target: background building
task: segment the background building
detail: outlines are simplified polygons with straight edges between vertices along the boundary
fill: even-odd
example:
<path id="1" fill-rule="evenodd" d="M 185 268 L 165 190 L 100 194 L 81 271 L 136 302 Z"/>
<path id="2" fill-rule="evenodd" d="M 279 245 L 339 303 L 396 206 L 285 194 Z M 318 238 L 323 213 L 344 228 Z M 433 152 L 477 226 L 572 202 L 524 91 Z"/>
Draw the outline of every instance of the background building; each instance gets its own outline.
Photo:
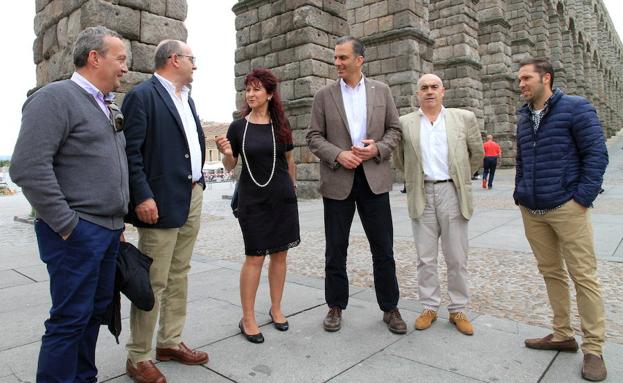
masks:
<path id="1" fill-rule="evenodd" d="M 435 72 L 445 81 L 447 106 L 471 109 L 478 116 L 483 134 L 494 134 L 503 149 L 502 165 L 513 166 L 515 156 L 515 112 L 520 103 L 516 81 L 517 63 L 526 56 L 543 56 L 552 58 L 556 71 L 555 85 L 567 92 L 587 97 L 596 107 L 608 138 L 622 128 L 623 116 L 620 106 L 623 100 L 623 45 L 601 0 L 240 0 L 234 6 L 237 48 L 235 52 L 235 83 L 238 109 L 243 101 L 243 78 L 253 67 L 270 67 L 282 81 L 280 89 L 294 133 L 299 195 L 305 197 L 317 196 L 316 186 L 319 175 L 317 159 L 306 147 L 305 138 L 309 124 L 312 99 L 316 91 L 337 78 L 333 66 L 333 48 L 336 37 L 349 34 L 362 39 L 367 46 L 365 75 L 388 83 L 401 115 L 416 109 L 416 81 L 422 73 Z M 129 73 L 124 79 L 118 102 L 131 87 L 150 76 L 156 43 L 166 38 L 186 40 L 187 32 L 184 22 L 187 12 L 186 0 L 36 0 L 34 58 L 37 68 L 37 86 L 68 77 L 72 73 L 71 47 L 78 32 L 86 27 L 101 24 L 117 31 L 124 37 L 129 53 Z"/>

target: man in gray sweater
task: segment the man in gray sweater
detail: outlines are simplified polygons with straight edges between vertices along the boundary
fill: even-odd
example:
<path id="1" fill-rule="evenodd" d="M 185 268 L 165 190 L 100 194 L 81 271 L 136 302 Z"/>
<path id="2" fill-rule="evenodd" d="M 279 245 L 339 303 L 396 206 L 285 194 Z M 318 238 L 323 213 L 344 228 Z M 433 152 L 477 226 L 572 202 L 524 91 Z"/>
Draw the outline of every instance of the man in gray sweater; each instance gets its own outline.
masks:
<path id="1" fill-rule="evenodd" d="M 22 110 L 22 125 L 12 158 L 10 173 L 12 180 L 20 187 L 37 214 L 35 226 L 40 255 L 49 272 L 52 304 L 42 340 L 37 369 L 37 382 L 94 382 L 98 379 L 95 363 L 95 348 L 102 316 L 112 299 L 117 255 L 129 199 L 127 162 L 121 115 L 112 104 L 112 91 L 119 87 L 121 78 L 127 71 L 125 45 L 118 34 L 102 26 L 85 29 L 77 37 L 73 52 L 75 71 L 70 79 L 53 83 L 40 89 L 26 100 Z"/>

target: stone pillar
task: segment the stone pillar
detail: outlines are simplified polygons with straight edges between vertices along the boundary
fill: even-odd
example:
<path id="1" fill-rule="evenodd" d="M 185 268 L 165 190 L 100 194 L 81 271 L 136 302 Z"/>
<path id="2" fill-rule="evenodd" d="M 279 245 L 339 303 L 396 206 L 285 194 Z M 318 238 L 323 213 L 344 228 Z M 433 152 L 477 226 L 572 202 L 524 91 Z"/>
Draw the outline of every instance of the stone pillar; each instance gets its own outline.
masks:
<path id="1" fill-rule="evenodd" d="M 431 4 L 430 19 L 431 36 L 435 41 L 435 48 L 433 53 L 434 71 L 443 79 L 446 90 L 444 102 L 445 106 L 464 108 L 474 112 L 483 126 L 483 105 L 482 84 L 480 80 L 480 72 L 482 68 L 479 57 L 477 6 L 478 1 L 472 0 L 439 0 Z"/>
<path id="2" fill-rule="evenodd" d="M 546 0 L 534 0 L 530 9 L 531 11 L 531 27 L 529 31 L 534 38 L 536 50 L 534 54 L 538 57 L 550 57 L 549 30 L 548 26 L 549 22 L 548 17 L 548 4 L 546 4 Z"/>
<path id="3" fill-rule="evenodd" d="M 69 78 L 74 69 L 72 54 L 72 47 L 78 33 L 87 27 L 99 25 L 105 26 L 121 34 L 127 49 L 129 73 L 124 77 L 116 102 L 121 103 L 123 95 L 137 83 L 146 79 L 153 70 L 153 53 L 157 44 L 165 38 L 186 40 L 187 32 L 183 22 L 186 17 L 187 5 L 185 0 L 157 0 L 151 1 L 119 0 L 114 2 L 99 0 L 76 0 L 72 1 L 54 0 L 36 0 L 36 13 L 34 24 L 36 38 L 33 45 L 33 52 L 36 68 L 37 88 L 54 81 Z"/>
<path id="4" fill-rule="evenodd" d="M 569 94 L 576 94 L 577 92 L 576 82 L 575 63 L 573 51 L 573 31 L 568 28 L 562 28 L 563 42 L 563 65 L 565 68 L 566 83 L 566 87 L 565 91 Z"/>
<path id="5" fill-rule="evenodd" d="M 547 25 L 549 32 L 549 37 L 548 41 L 549 45 L 550 56 L 555 73 L 557 86 L 564 90 L 567 88 L 567 83 L 566 68 L 563 61 L 562 30 L 558 14 L 555 8 L 548 8 L 549 12 L 549 21 Z"/>
<path id="6" fill-rule="evenodd" d="M 429 38 L 428 19 L 428 0 L 420 1 L 386 0 L 373 2 L 367 1 L 363 6 L 360 1 L 352 0 L 347 0 L 346 5 L 348 20 L 351 27 L 351 34 L 355 37 L 360 38 L 366 47 L 366 63 L 364 68 L 365 75 L 386 83 L 390 86 L 398 110 L 401 115 L 413 111 L 417 103 L 415 95 L 417 88 L 417 81 L 420 75 L 427 72 L 432 72 L 432 46 L 435 42 Z"/>
<path id="7" fill-rule="evenodd" d="M 333 66 L 333 58 L 335 39 L 349 33 L 344 4 L 344 0 L 270 0 L 266 1 L 250 0 L 239 0 L 232 10 L 237 15 L 235 21 L 237 46 L 235 57 L 235 84 L 237 93 L 236 100 L 237 110 L 241 111 L 244 101 L 244 77 L 253 69 L 259 67 L 269 68 L 281 80 L 280 91 L 293 133 L 295 149 L 294 155 L 297 165 L 298 195 L 303 198 L 318 197 L 317 182 L 319 178 L 319 170 L 318 159 L 307 149 L 306 136 L 310 121 L 311 106 L 315 92 L 336 78 Z"/>
<path id="8" fill-rule="evenodd" d="M 502 0 L 485 0 L 478 3 L 479 31 L 479 52 L 482 65 L 481 78 L 483 89 L 484 119 L 484 133 L 495 135 L 495 141 L 501 145 L 503 155 L 502 166 L 514 165 L 514 160 L 516 153 L 515 126 L 516 122 L 514 94 L 515 79 L 512 71 L 512 62 L 510 42 L 510 25 L 506 17 L 506 3 Z"/>

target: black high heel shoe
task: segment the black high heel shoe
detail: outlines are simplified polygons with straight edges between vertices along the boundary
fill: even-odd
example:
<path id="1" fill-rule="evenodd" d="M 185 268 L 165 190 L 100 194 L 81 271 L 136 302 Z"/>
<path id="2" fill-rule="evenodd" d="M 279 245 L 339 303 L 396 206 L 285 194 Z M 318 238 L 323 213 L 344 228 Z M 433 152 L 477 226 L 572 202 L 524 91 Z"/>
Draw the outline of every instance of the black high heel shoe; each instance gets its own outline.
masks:
<path id="1" fill-rule="evenodd" d="M 280 331 L 288 331 L 289 327 L 289 324 L 287 320 L 285 322 L 281 323 L 275 322 L 273 317 L 271 309 L 269 309 L 269 316 L 271 319 L 275 328 Z"/>
<path id="2" fill-rule="evenodd" d="M 264 342 L 264 338 L 262 333 L 260 332 L 256 334 L 251 335 L 246 333 L 243 326 L 242 319 L 239 323 L 239 328 L 241 332 L 246 338 L 249 342 L 258 344 Z"/>

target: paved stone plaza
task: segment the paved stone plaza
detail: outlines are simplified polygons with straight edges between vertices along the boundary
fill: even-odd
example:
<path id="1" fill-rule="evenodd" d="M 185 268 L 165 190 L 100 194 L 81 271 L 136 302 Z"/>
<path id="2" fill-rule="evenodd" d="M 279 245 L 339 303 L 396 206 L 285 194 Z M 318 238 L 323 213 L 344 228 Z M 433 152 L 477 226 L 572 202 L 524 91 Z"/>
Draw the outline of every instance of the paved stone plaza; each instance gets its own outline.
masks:
<path id="1" fill-rule="evenodd" d="M 404 382 L 424 381 L 439 382 L 580 382 L 581 355 L 529 350 L 523 347 L 523 338 L 546 335 L 551 318 L 543 283 L 524 237 L 520 215 L 511 198 L 513 170 L 500 170 L 492 190 L 484 190 L 474 183 L 477 210 L 470 224 L 470 271 L 472 279 L 472 301 L 470 308 L 476 331 L 473 337 L 462 336 L 447 321 L 447 312 L 440 310 L 441 318 L 427 331 L 413 332 L 413 323 L 421 308 L 416 302 L 417 296 L 413 246 L 405 198 L 397 184 L 391 194 L 395 234 L 395 250 L 402 296 L 400 307 L 410 330 L 406 336 L 393 335 L 386 330 L 372 290 L 371 262 L 363 230 L 357 220 L 353 226 L 349 259 L 352 297 L 340 333 L 326 333 L 321 324 L 326 311 L 322 281 L 324 244 L 321 201 L 300 201 L 302 244 L 291 252 L 283 307 L 291 324 L 291 331 L 279 333 L 268 322 L 269 301 L 265 274 L 261 284 L 256 307 L 266 341 L 263 345 L 249 344 L 239 333 L 237 326 L 240 315 L 238 277 L 243 248 L 240 231 L 222 194 L 231 194 L 233 187 L 229 183 L 212 184 L 205 193 L 204 218 L 191 270 L 189 315 L 184 337 L 187 343 L 210 352 L 210 362 L 205 366 L 183 367 L 171 362 L 158 364 L 170 382 L 377 382 L 381 381 Z M 46 270 L 38 256 L 32 226 L 13 221 L 13 216 L 27 214 L 30 209 L 22 194 L 0 199 L 0 383 L 33 382 L 40 340 L 50 304 Z M 623 133 L 609 140 L 610 161 L 604 185 L 605 192 L 597 199 L 593 213 L 594 231 L 608 319 L 608 340 L 605 356 L 611 382 L 623 382 L 623 287 L 620 282 L 623 269 Z M 128 305 L 124 298 L 122 345 L 117 345 L 106 329 L 102 328 L 97 357 L 101 381 L 131 382 L 124 374 L 125 354 L 123 345 L 128 337 Z M 136 241 L 136 230 L 128 229 L 127 238 Z"/>

